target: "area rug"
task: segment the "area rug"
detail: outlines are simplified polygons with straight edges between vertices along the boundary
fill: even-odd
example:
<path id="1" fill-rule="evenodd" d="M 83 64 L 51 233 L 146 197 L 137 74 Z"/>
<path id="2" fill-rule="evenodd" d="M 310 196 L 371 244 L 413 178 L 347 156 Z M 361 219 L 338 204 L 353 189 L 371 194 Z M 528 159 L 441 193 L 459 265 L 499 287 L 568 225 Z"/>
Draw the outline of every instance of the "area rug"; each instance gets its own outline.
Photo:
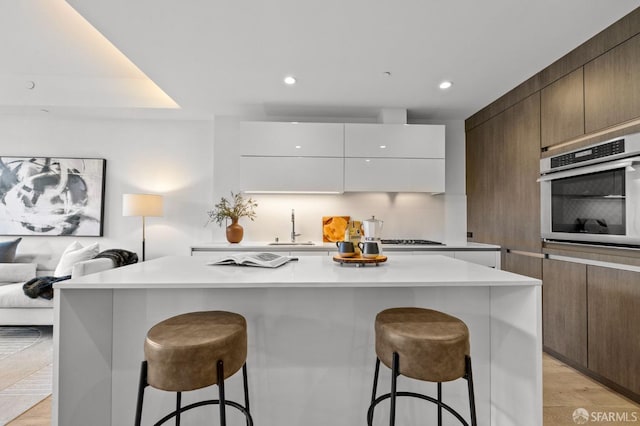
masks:
<path id="1" fill-rule="evenodd" d="M 24 412 L 51 394 L 52 384 L 52 358 L 53 354 L 52 341 L 52 327 L 15 327 L 1 326 L 0 331 L 0 425 L 5 425 Z"/>

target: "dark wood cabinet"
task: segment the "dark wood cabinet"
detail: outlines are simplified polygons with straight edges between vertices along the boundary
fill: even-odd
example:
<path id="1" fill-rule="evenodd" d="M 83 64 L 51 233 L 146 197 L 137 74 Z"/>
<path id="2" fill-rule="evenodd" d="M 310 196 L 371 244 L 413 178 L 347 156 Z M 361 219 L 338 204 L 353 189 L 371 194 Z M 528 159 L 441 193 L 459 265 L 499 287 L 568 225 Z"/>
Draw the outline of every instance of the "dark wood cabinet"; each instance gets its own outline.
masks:
<path id="1" fill-rule="evenodd" d="M 612 126 L 640 117 L 640 34 L 630 39 L 584 65 L 585 128 L 586 133 L 592 132 Z"/>
<path id="2" fill-rule="evenodd" d="M 498 173 L 503 173 L 498 183 L 503 189 L 499 192 L 500 196 L 496 213 L 499 227 L 504 230 L 501 236 L 501 245 L 506 248 L 539 253 L 541 249 L 540 208 L 540 186 L 537 180 L 539 176 L 540 165 L 540 98 L 538 92 L 510 108 L 505 113 L 505 124 L 503 154 L 502 160 L 498 167 Z"/>
<path id="3" fill-rule="evenodd" d="M 467 174 L 467 230 L 473 234 L 473 241 L 500 245 L 505 248 L 539 253 L 541 249 L 540 230 L 540 204 L 539 185 L 536 181 L 539 175 L 540 139 L 540 97 L 536 93 L 482 124 L 470 130 L 467 134 L 466 148 Z"/>
<path id="4" fill-rule="evenodd" d="M 587 270 L 588 294 L 588 365 L 589 369 L 640 396 L 640 272 L 636 272 L 588 265 Z"/>
<path id="5" fill-rule="evenodd" d="M 583 66 L 573 72 L 563 77 L 541 90 L 541 148 L 549 147 L 585 134 L 584 117 L 584 95 Z"/>
<path id="6" fill-rule="evenodd" d="M 466 181 L 467 203 L 467 228 L 472 234 L 471 241 L 493 244 L 499 244 L 498 227 L 495 215 L 496 195 L 495 189 L 499 187 L 494 171 L 498 163 L 497 152 L 503 141 L 503 118 L 501 115 L 493 118 L 468 132 L 466 138 Z"/>
<path id="7" fill-rule="evenodd" d="M 583 264 L 547 259 L 543 259 L 543 343 L 544 347 L 553 351 L 587 368 L 587 266 Z"/>

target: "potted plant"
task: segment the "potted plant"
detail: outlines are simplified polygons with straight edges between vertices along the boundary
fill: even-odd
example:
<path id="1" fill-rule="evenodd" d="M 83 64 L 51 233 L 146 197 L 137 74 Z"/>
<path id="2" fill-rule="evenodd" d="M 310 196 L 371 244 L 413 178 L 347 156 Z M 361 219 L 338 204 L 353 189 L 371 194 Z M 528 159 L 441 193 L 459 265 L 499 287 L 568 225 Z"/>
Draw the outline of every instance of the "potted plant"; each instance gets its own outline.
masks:
<path id="1" fill-rule="evenodd" d="M 235 193 L 231 192 L 231 202 L 224 197 L 222 197 L 219 203 L 215 204 L 213 209 L 207 212 L 209 219 L 207 224 L 215 221 L 220 227 L 227 219 L 231 219 L 231 224 L 227 226 L 226 231 L 227 240 L 231 243 L 239 243 L 243 237 L 243 228 L 238 223 L 239 218 L 246 217 L 253 221 L 256 215 L 254 209 L 258 204 L 251 198 L 245 199 L 241 193 Z"/>

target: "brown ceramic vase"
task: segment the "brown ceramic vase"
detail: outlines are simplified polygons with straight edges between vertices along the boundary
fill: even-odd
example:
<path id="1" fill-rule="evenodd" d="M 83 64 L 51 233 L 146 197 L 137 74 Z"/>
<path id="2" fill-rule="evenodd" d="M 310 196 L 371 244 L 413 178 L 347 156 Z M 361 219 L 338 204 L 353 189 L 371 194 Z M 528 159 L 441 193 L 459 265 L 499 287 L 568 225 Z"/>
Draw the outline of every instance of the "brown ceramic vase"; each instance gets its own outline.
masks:
<path id="1" fill-rule="evenodd" d="M 227 226 L 226 231 L 226 237 L 229 243 L 238 243 L 242 240 L 243 236 L 243 227 L 238 224 L 238 219 L 233 219 L 231 225 Z"/>

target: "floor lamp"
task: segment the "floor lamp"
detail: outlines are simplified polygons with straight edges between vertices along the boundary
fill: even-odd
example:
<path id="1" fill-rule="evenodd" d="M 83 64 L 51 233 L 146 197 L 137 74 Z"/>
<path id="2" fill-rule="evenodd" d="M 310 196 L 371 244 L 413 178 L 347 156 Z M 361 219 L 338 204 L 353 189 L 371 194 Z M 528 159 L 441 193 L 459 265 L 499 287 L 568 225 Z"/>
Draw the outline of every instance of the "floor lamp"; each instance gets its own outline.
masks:
<path id="1" fill-rule="evenodd" d="M 145 217 L 159 217 L 163 215 L 163 198 L 161 195 L 147 194 L 123 194 L 123 216 L 138 216 L 142 217 L 142 261 L 145 261 Z"/>

